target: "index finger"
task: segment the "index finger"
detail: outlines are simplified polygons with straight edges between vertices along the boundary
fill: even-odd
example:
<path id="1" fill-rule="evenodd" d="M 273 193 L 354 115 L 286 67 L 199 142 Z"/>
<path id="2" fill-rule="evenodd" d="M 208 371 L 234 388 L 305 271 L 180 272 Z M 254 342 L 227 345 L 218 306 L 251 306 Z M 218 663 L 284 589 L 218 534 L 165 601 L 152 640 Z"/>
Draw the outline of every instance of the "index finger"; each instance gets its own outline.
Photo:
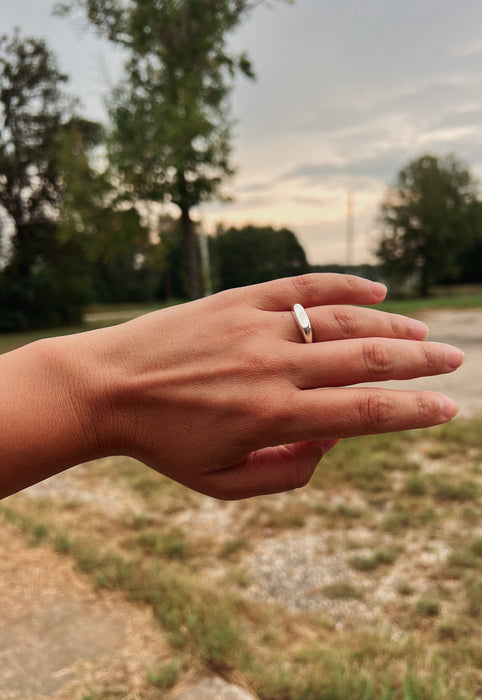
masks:
<path id="1" fill-rule="evenodd" d="M 310 273 L 310 274 L 276 280 L 251 286 L 248 293 L 251 301 L 258 309 L 270 311 L 285 311 L 291 308 L 295 303 L 299 303 L 306 307 L 311 307 L 328 304 L 375 304 L 381 302 L 385 297 L 387 291 L 385 285 L 356 276 L 333 273 Z M 247 291 L 244 287 L 244 298 L 246 299 Z"/>

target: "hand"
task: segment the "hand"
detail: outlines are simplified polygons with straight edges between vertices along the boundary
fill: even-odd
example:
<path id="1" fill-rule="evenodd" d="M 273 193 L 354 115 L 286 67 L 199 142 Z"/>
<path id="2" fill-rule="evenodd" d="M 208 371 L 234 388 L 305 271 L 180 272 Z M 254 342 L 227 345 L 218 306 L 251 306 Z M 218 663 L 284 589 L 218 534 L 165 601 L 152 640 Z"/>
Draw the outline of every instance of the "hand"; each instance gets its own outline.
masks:
<path id="1" fill-rule="evenodd" d="M 372 309 L 352 307 L 377 303 L 385 297 L 385 287 L 357 277 L 314 274 L 227 291 L 204 299 L 152 313 L 118 326 L 64 339 L 70 345 L 71 373 L 78 376 L 79 387 L 88 375 L 88 395 L 82 403 L 82 422 L 96 454 L 128 454 L 195 490 L 220 498 L 237 498 L 291 489 L 306 484 L 324 452 L 344 437 L 425 427 L 448 421 L 458 410 L 452 399 L 433 392 L 388 390 L 347 385 L 451 372 L 463 362 L 463 352 L 448 345 L 424 342 L 427 330 L 423 323 Z M 313 326 L 314 344 L 304 344 L 290 309 L 295 302 L 305 306 Z"/>

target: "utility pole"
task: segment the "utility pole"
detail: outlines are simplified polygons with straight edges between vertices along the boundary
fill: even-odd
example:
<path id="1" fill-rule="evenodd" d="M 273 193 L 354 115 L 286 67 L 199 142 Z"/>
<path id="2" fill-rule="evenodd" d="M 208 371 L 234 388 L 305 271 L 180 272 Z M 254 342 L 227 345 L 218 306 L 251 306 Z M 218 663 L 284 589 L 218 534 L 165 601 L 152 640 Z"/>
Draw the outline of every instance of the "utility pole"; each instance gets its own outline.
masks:
<path id="1" fill-rule="evenodd" d="M 347 191 L 347 209 L 346 232 L 346 243 L 347 247 L 346 252 L 346 262 L 348 266 L 352 266 L 354 263 L 354 239 L 355 235 L 354 224 L 354 193 L 350 190 Z"/>

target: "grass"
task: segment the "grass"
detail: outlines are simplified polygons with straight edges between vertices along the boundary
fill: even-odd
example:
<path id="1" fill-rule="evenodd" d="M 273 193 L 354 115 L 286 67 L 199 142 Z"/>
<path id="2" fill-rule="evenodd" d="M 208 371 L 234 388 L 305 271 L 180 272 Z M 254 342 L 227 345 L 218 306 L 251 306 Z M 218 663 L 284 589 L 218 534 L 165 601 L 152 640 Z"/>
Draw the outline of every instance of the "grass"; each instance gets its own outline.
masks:
<path id="1" fill-rule="evenodd" d="M 449 290 L 442 288 L 434 290 L 433 296 L 425 298 L 390 299 L 390 290 L 386 300 L 377 307 L 389 312 L 409 315 L 428 310 L 445 309 L 463 309 L 482 308 L 482 292 L 479 284 L 470 289 L 462 287 Z"/>
<path id="2" fill-rule="evenodd" d="M 121 592 L 130 602 L 149 606 L 168 639 L 172 654 L 146 670 L 145 683 L 162 696 L 196 670 L 219 673 L 252 689 L 263 700 L 381 700 L 453 700 L 459 697 L 474 700 L 482 695 L 480 628 L 482 612 L 482 539 L 475 529 L 480 526 L 482 473 L 473 466 L 482 464 L 481 417 L 425 431 L 345 440 L 322 463 L 311 486 L 293 493 L 225 505 L 212 502 L 128 459 L 100 460 L 76 477 L 81 490 L 100 479 L 125 494 L 130 510 L 110 513 L 91 500 L 62 502 L 58 497 L 37 499 L 21 493 L 6 500 L 0 510 L 4 518 L 21 531 L 31 546 L 44 547 L 47 566 L 49 548 L 72 559 L 96 588 Z M 336 554 L 345 565 L 332 581 L 315 586 L 307 593 L 325 606 L 308 610 L 286 608 L 278 600 L 258 600 L 254 566 L 259 546 L 274 549 L 289 536 L 319 538 L 330 563 Z M 284 568 L 281 559 L 275 580 L 284 576 L 303 583 L 302 572 Z M 372 613 L 366 620 L 343 614 L 344 606 L 355 605 Z M 92 688 L 91 698 L 115 697 L 107 687 Z M 219 519 L 211 529 L 204 527 L 206 513 Z M 386 601 L 373 595 L 387 589 L 391 592 Z"/>
<path id="3" fill-rule="evenodd" d="M 397 557 L 397 552 L 393 550 L 377 550 L 367 555 L 354 555 L 348 560 L 351 566 L 358 571 L 369 572 L 381 566 L 393 564 Z"/>

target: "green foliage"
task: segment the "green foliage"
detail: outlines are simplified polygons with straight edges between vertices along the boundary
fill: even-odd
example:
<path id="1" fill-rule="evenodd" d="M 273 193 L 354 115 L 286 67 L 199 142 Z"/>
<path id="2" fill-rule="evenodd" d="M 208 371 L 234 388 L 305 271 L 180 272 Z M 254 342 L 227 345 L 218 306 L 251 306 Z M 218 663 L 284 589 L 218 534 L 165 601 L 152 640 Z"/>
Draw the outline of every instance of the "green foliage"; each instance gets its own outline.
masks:
<path id="1" fill-rule="evenodd" d="M 322 588 L 322 592 L 324 596 L 331 600 L 362 599 L 363 597 L 362 593 L 349 581 L 339 581 L 327 585 Z"/>
<path id="2" fill-rule="evenodd" d="M 139 535 L 137 539 L 137 544 L 144 553 L 170 559 L 184 560 L 190 556 L 190 545 L 182 533 L 176 529 L 166 534 L 160 534 L 156 532 L 144 532 Z"/>
<path id="3" fill-rule="evenodd" d="M 149 671 L 147 675 L 148 681 L 158 689 L 162 691 L 170 690 L 178 681 L 182 666 L 180 659 L 174 658 L 160 665 L 154 670 Z"/>
<path id="4" fill-rule="evenodd" d="M 259 227 L 251 225 L 240 229 L 232 227 L 227 230 L 219 229 L 216 238 L 212 241 L 213 256 L 218 268 L 219 286 L 223 289 L 259 283 L 283 277 L 301 274 L 308 272 L 309 267 L 304 250 L 293 232 L 287 229 L 277 230 L 271 227 Z"/>
<path id="5" fill-rule="evenodd" d="M 236 55 L 228 48 L 227 39 L 252 7 L 250 0 L 126 0 L 73 0 L 61 3 L 60 11 L 65 13 L 74 8 L 79 8 L 99 33 L 124 47 L 128 53 L 124 78 L 114 91 L 109 105 L 113 128 L 110 141 L 110 156 L 124 182 L 126 199 L 169 202 L 179 206 L 184 251 L 191 297 L 201 296 L 199 263 L 191 209 L 202 202 L 222 196 L 222 184 L 233 172 L 230 162 L 230 121 L 227 104 L 235 74 L 239 72 L 253 78 L 252 66 L 245 54 Z"/>
<path id="6" fill-rule="evenodd" d="M 366 572 L 371 571 L 383 565 L 390 565 L 397 559 L 397 552 L 393 550 L 377 550 L 367 555 L 356 555 L 350 558 L 349 564 L 357 570 Z"/>
<path id="7" fill-rule="evenodd" d="M 462 257 L 470 250 L 481 248 L 481 206 L 477 199 L 477 189 L 475 181 L 467 169 L 453 157 L 440 158 L 430 155 L 424 155 L 409 163 L 399 174 L 396 186 L 389 191 L 381 209 L 381 220 L 383 231 L 377 252 L 386 273 L 393 280 L 402 282 L 412 278 L 421 296 L 427 296 L 432 285 L 454 278 L 459 274 Z"/>
<path id="8" fill-rule="evenodd" d="M 415 608 L 416 613 L 421 616 L 426 617 L 434 617 L 438 615 L 440 611 L 440 602 L 434 599 L 426 598 L 422 598 L 417 601 Z"/>
<path id="9" fill-rule="evenodd" d="M 78 240 L 71 236 L 61 235 L 59 224 L 63 193 L 62 172 L 59 161 L 60 145 L 69 111 L 60 88 L 66 77 L 57 69 L 56 60 L 43 41 L 21 36 L 16 31 L 11 38 L 5 36 L 0 39 L 0 214 L 0 239 L 3 243 L 4 268 L 0 273 L 0 331 L 21 330 L 79 322 L 83 305 L 89 297 L 89 285 L 85 278 L 85 258 Z M 6 221 L 10 223 L 11 241 L 7 247 Z"/>

